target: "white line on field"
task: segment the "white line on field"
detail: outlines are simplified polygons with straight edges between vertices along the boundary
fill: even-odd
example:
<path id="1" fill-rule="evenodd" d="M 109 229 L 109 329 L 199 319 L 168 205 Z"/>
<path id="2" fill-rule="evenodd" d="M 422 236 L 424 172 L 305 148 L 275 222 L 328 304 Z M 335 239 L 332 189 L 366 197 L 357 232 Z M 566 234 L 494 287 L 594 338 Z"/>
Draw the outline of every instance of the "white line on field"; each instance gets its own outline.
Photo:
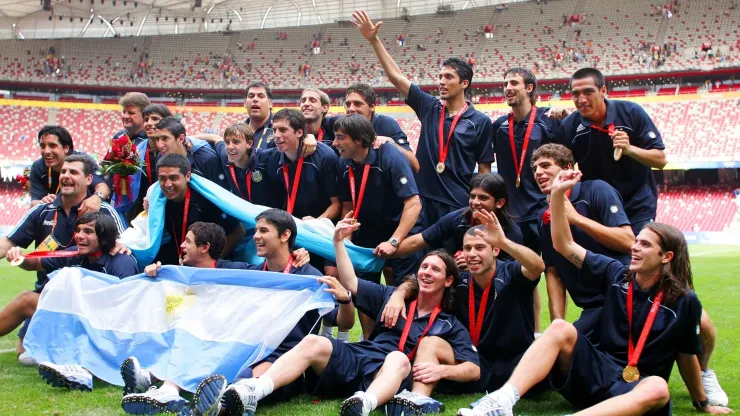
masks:
<path id="1" fill-rule="evenodd" d="M 697 257 L 707 255 L 712 255 L 730 252 L 737 252 L 739 248 L 736 248 L 732 249 L 728 249 L 712 251 L 707 251 L 693 254 L 691 257 Z"/>
<path id="2" fill-rule="evenodd" d="M 14 352 L 17 350 L 14 348 L 10 348 L 8 349 L 0 349 L 0 354 L 5 353 Z"/>

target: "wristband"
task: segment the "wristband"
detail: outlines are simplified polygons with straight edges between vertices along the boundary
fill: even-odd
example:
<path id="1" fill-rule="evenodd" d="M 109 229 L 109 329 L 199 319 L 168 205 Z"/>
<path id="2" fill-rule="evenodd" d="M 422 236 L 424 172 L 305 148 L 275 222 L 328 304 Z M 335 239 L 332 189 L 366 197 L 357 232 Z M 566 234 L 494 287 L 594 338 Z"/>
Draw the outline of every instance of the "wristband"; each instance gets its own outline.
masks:
<path id="1" fill-rule="evenodd" d="M 352 298 L 351 291 L 347 289 L 347 293 L 348 299 L 344 301 L 337 299 L 336 298 L 337 303 L 342 304 L 349 304 L 352 302 Z"/>
<path id="2" fill-rule="evenodd" d="M 692 403 L 695 408 L 700 411 L 709 404 L 709 402 L 708 398 L 702 401 L 693 401 Z"/>

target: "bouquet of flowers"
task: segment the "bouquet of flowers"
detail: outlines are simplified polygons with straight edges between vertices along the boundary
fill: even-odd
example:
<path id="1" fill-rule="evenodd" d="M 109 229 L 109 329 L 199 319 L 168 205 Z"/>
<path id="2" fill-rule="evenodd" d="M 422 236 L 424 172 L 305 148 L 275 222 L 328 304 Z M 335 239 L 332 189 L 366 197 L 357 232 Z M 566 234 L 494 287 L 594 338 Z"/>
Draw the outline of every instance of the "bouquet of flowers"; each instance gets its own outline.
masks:
<path id="1" fill-rule="evenodd" d="M 132 140 L 123 132 L 115 135 L 111 141 L 111 148 L 105 156 L 101 164 L 104 174 L 111 175 L 113 187 L 113 191 L 115 194 L 116 205 L 120 205 L 124 198 L 129 198 L 129 193 L 128 177 L 135 174 L 143 169 L 144 162 L 139 156 Z"/>
<path id="2" fill-rule="evenodd" d="M 30 190 L 30 168 L 26 167 L 23 172 L 23 174 L 20 174 L 15 177 L 15 181 L 22 187 L 24 193 L 28 193 Z"/>

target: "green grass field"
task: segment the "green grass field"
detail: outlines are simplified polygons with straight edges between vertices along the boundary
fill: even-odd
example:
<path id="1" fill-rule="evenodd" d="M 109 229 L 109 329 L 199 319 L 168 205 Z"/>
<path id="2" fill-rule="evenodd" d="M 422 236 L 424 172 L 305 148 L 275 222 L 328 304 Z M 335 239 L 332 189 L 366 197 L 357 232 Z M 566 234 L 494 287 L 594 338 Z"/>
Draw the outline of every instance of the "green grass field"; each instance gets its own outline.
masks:
<path id="1" fill-rule="evenodd" d="M 740 286 L 734 279 L 740 279 L 740 247 L 706 246 L 692 246 L 691 250 L 696 289 L 705 308 L 712 318 L 720 334 L 711 364 L 730 399 L 730 407 L 740 395 L 740 345 L 736 344 L 740 337 L 740 328 L 736 323 L 740 315 L 740 303 L 734 303 L 740 294 Z M 0 415 L 55 415 L 124 415 L 120 407 L 121 389 L 96 380 L 93 393 L 72 392 L 47 386 L 39 377 L 36 369 L 23 367 L 18 364 L 14 350 L 17 335 L 13 334 L 0 338 Z M 302 396 L 288 403 L 272 406 L 261 406 L 258 414 L 279 416 L 308 415 L 329 415 L 337 413 L 340 400 L 324 400 L 314 403 L 314 397 Z M 534 399 L 521 401 L 516 408 L 516 413 L 522 415 L 563 415 L 574 411 L 557 393 L 546 393 Z M 4 305 L 19 292 L 31 288 L 34 279 L 34 275 L 11 267 L 3 260 L 0 265 L 0 305 Z M 683 415 L 694 413 L 688 393 L 682 382 L 678 372 L 675 368 L 670 384 L 674 405 L 674 414 Z M 457 409 L 466 406 L 478 397 L 474 395 L 461 396 L 439 396 L 448 409 L 444 414 L 454 415 Z M 574 320 L 580 312 L 571 304 L 568 310 L 569 321 Z M 542 309 L 542 321 L 544 327 L 549 320 L 546 302 Z M 543 284 L 539 284 L 545 303 L 547 298 Z M 353 332 L 353 339 L 358 338 L 359 332 L 356 328 Z"/>

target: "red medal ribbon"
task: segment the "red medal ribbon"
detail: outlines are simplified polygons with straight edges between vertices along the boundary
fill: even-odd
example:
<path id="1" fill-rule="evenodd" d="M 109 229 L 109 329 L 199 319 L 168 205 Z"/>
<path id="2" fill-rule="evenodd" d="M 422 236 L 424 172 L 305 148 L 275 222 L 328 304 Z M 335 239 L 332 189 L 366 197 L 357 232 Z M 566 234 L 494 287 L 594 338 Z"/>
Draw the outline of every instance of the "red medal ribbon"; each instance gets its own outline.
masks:
<path id="1" fill-rule="evenodd" d="M 229 164 L 229 169 L 231 176 L 236 188 L 243 199 L 246 199 L 251 202 L 251 170 L 247 170 L 245 177 L 245 181 L 247 188 L 247 193 L 246 197 L 240 189 L 238 185 L 234 164 Z"/>
<path id="2" fill-rule="evenodd" d="M 610 136 L 613 135 L 613 134 L 615 130 L 614 123 L 610 123 L 607 127 L 606 129 L 602 127 L 598 127 L 594 125 L 591 125 L 591 128 L 598 131 L 605 133 L 606 133 Z"/>
<path id="3" fill-rule="evenodd" d="M 542 216 L 542 220 L 545 225 L 549 224 L 551 217 L 550 207 L 548 205 L 548 207 L 544 212 Z M 570 197 L 572 189 L 570 189 L 566 191 L 565 195 L 566 199 Z"/>
<path id="4" fill-rule="evenodd" d="M 320 128 L 317 139 L 317 144 L 321 142 L 323 142 L 324 133 L 324 129 L 322 128 Z"/>
<path id="5" fill-rule="evenodd" d="M 469 330 L 474 346 L 478 346 L 485 314 L 488 299 L 491 287 L 493 286 L 493 276 L 485 288 L 482 296 L 480 305 L 479 306 L 477 318 L 475 312 L 475 305 L 474 288 L 475 282 L 471 274 L 469 284 Z M 496 298 L 496 292 L 494 287 L 494 303 Z"/>
<path id="6" fill-rule="evenodd" d="M 629 283 L 627 295 L 627 311 L 629 328 L 628 331 L 628 366 L 637 367 L 638 362 L 647 338 L 656 316 L 664 296 L 663 290 L 659 291 L 654 299 L 636 347 L 633 346 L 632 333 L 632 319 L 633 297 L 633 289 L 634 281 Z"/>
<path id="7" fill-rule="evenodd" d="M 532 106 L 525 134 L 520 158 L 517 158 L 515 145 L 514 124 L 515 122 L 513 112 L 509 114 L 508 120 L 509 124 L 508 132 L 509 132 L 510 145 L 512 153 L 514 166 L 517 180 L 516 181 L 516 186 L 519 187 L 521 175 L 532 131 L 537 112 L 535 106 Z"/>
<path id="8" fill-rule="evenodd" d="M 282 171 L 284 179 L 286 190 L 288 193 L 287 212 L 292 215 L 294 207 L 301 175 L 302 168 L 304 157 L 302 156 L 298 158 L 296 167 L 296 171 L 294 179 L 294 183 L 292 189 L 290 189 L 289 174 L 289 169 L 286 163 L 282 165 Z"/>
<path id="9" fill-rule="evenodd" d="M 188 218 L 190 201 L 191 197 L 191 191 L 189 187 L 188 187 L 185 194 L 183 214 L 182 229 L 181 240 L 178 244 L 176 241 L 176 246 L 178 253 L 179 258 L 182 259 L 182 254 L 181 250 L 180 245 L 184 242 L 187 231 L 187 222 Z M 173 233 L 172 239 L 175 239 L 176 237 L 174 222 L 172 223 Z"/>
<path id="10" fill-rule="evenodd" d="M 349 182 L 352 200 L 353 212 L 353 218 L 358 220 L 360 210 L 364 196 L 366 186 L 366 182 L 369 175 L 370 164 L 365 164 L 363 170 L 363 175 L 360 187 L 359 198 L 356 198 L 356 186 L 354 170 L 354 166 L 350 166 L 348 170 L 349 176 Z"/>
<path id="11" fill-rule="evenodd" d="M 453 119 L 448 135 L 446 145 L 444 139 L 444 125 L 446 106 L 446 100 L 442 105 L 440 118 L 438 126 L 439 157 L 439 163 L 444 164 L 446 160 L 451 142 L 454 130 L 462 114 L 467 110 L 468 106 L 466 101 L 464 105 L 457 113 Z"/>
<path id="12" fill-rule="evenodd" d="M 415 314 L 417 301 L 415 299 L 409 306 L 408 316 L 399 343 L 399 351 L 403 352 Z M 426 334 L 433 324 L 437 316 L 441 311 L 441 305 L 436 305 L 429 318 L 429 322 L 421 335 L 418 339 L 415 346 L 407 356 L 411 362 L 415 354 L 416 349 Z"/>
<path id="13" fill-rule="evenodd" d="M 293 257 L 294 256 L 290 255 L 287 263 L 282 273 L 290 273 L 291 268 L 293 265 Z M 267 262 L 265 261 L 263 265 L 263 271 L 267 271 Z"/>
<path id="14" fill-rule="evenodd" d="M 145 153 L 145 164 L 147 171 L 148 176 L 150 183 L 153 181 L 153 177 L 152 166 L 150 159 L 150 154 L 153 150 L 148 148 L 147 144 L 147 149 Z"/>
<path id="15" fill-rule="evenodd" d="M 79 255 L 79 252 L 77 251 L 57 250 L 59 251 L 36 251 L 22 255 L 27 258 L 61 258 L 74 257 Z M 102 252 L 89 253 L 88 256 L 93 256 L 93 257 L 102 255 Z"/>

